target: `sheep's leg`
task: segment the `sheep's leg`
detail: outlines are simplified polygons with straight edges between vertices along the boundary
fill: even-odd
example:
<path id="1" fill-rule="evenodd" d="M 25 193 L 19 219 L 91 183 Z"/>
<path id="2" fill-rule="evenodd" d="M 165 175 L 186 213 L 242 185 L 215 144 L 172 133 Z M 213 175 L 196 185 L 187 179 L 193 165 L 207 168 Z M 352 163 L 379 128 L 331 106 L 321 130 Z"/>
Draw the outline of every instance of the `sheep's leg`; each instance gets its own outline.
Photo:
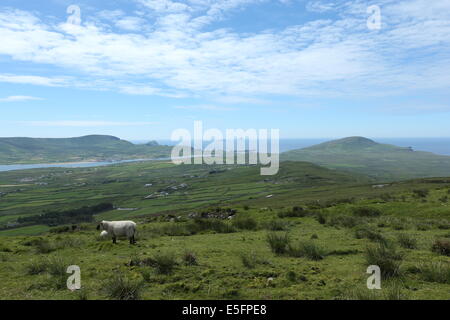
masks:
<path id="1" fill-rule="evenodd" d="M 116 237 L 113 237 L 112 240 L 113 240 L 113 244 L 116 244 Z"/>
<path id="2" fill-rule="evenodd" d="M 135 244 L 136 243 L 134 235 L 131 237 L 130 238 L 130 244 Z"/>

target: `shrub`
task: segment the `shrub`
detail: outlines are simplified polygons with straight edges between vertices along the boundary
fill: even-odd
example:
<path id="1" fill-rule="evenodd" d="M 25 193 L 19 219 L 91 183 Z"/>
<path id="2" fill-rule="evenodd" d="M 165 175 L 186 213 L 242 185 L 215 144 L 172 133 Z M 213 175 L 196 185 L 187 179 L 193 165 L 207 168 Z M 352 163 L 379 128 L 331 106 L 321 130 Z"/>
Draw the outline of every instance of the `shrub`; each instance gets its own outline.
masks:
<path id="1" fill-rule="evenodd" d="M 239 229 L 248 230 L 253 230 L 257 229 L 257 222 L 254 218 L 250 217 L 239 217 L 239 216 L 234 219 L 233 218 L 232 225 L 235 227 Z"/>
<path id="2" fill-rule="evenodd" d="M 113 299 L 120 300 L 139 300 L 141 295 L 143 284 L 142 282 L 133 281 L 128 278 L 120 274 L 115 276 L 111 279 L 105 283 L 104 289 L 108 297 Z"/>
<path id="3" fill-rule="evenodd" d="M 191 251 L 187 250 L 183 253 L 182 259 L 185 265 L 191 266 L 196 265 L 198 265 L 197 257 L 195 253 Z"/>
<path id="4" fill-rule="evenodd" d="M 325 216 L 322 214 L 320 213 L 316 215 L 316 218 L 319 224 L 326 224 L 327 221 Z"/>
<path id="5" fill-rule="evenodd" d="M 436 239 L 432 246 L 432 251 L 442 255 L 450 256 L 450 241 L 445 239 L 438 239 L 437 241 Z"/>
<path id="6" fill-rule="evenodd" d="M 171 222 L 169 223 L 164 225 L 161 229 L 162 234 L 170 236 L 186 236 L 192 234 L 187 229 L 185 225 L 179 223 Z"/>
<path id="7" fill-rule="evenodd" d="M 365 254 L 366 261 L 368 265 L 376 265 L 380 267 L 382 278 L 385 279 L 398 276 L 400 275 L 400 266 L 403 258 L 401 254 L 397 252 L 394 246 L 380 243 L 379 244 L 372 246 L 367 247 Z"/>
<path id="8" fill-rule="evenodd" d="M 297 246 L 290 245 L 288 249 L 288 253 L 290 256 L 297 257 L 305 257 L 311 260 L 319 260 L 323 259 L 326 255 L 326 253 L 324 249 L 319 246 L 313 241 L 302 241 L 297 244 Z"/>
<path id="9" fill-rule="evenodd" d="M 288 234 L 288 233 L 279 234 L 279 233 L 272 232 L 268 234 L 267 235 L 266 239 L 273 253 L 278 254 L 282 254 L 286 253 L 288 246 L 290 243 L 290 238 Z"/>
<path id="10" fill-rule="evenodd" d="M 246 268 L 251 269 L 255 268 L 257 265 L 262 264 L 268 264 L 268 261 L 258 256 L 256 253 L 252 252 L 250 253 L 240 253 L 239 257 L 240 257 L 242 263 Z"/>
<path id="11" fill-rule="evenodd" d="M 417 230 L 422 231 L 426 231 L 431 229 L 432 227 L 433 226 L 429 223 L 423 222 L 422 223 L 418 223 L 416 226 Z"/>
<path id="12" fill-rule="evenodd" d="M 231 233 L 237 231 L 230 224 L 221 220 L 217 219 L 204 219 L 198 218 L 193 221 L 186 226 L 187 230 L 192 234 L 195 234 L 199 232 L 206 231 L 210 230 L 219 233 Z"/>
<path id="13" fill-rule="evenodd" d="M 433 262 L 429 264 L 422 264 L 417 266 L 417 269 L 421 274 L 424 280 L 430 282 L 435 282 L 439 283 L 450 284 L 450 263 L 438 262 Z"/>
<path id="14" fill-rule="evenodd" d="M 295 206 L 290 210 L 284 210 L 277 213 L 279 214 L 277 214 L 279 218 L 296 217 L 304 217 L 308 215 L 309 213 L 304 208 L 296 206 Z"/>
<path id="15" fill-rule="evenodd" d="M 43 273 L 47 271 L 48 264 L 46 260 L 42 259 L 38 259 L 40 260 L 32 260 L 30 264 L 26 266 L 26 268 L 27 274 L 31 275 L 35 275 Z"/>
<path id="16" fill-rule="evenodd" d="M 281 220 L 272 220 L 270 221 L 265 223 L 265 228 L 272 231 L 284 231 L 288 229 L 289 227 L 289 223 L 286 222 Z"/>
<path id="17" fill-rule="evenodd" d="M 379 209 L 371 207 L 355 207 L 357 208 L 352 208 L 352 211 L 353 215 L 360 217 L 377 217 L 381 215 L 382 213 Z"/>
<path id="18" fill-rule="evenodd" d="M 46 254 L 54 251 L 58 249 L 56 244 L 52 243 L 51 244 L 48 240 L 40 239 L 41 240 L 37 240 L 34 245 L 37 252 L 37 253 Z"/>
<path id="19" fill-rule="evenodd" d="M 413 190 L 413 195 L 417 198 L 426 198 L 428 196 L 429 192 L 429 190 L 425 189 L 415 189 L 417 190 Z"/>
<path id="20" fill-rule="evenodd" d="M 173 270 L 177 264 L 177 262 L 174 254 L 170 252 L 161 252 L 163 253 L 159 253 L 155 254 L 152 258 L 145 259 L 144 263 L 153 267 L 154 267 L 156 272 L 160 274 L 170 274 L 174 271 Z"/>
<path id="21" fill-rule="evenodd" d="M 349 216 L 341 215 L 333 215 L 327 222 L 328 225 L 335 226 L 339 226 L 347 228 L 352 228 L 358 225 L 363 224 L 363 221 L 358 217 Z"/>
<path id="22" fill-rule="evenodd" d="M 403 233 L 399 233 L 397 237 L 399 243 L 401 247 L 408 249 L 416 249 L 417 247 L 417 240 L 414 236 Z"/>
<path id="23" fill-rule="evenodd" d="M 361 239 L 365 238 L 374 241 L 382 243 L 386 243 L 387 241 L 385 237 L 379 232 L 376 230 L 370 228 L 370 227 L 365 226 L 358 228 L 355 232 L 355 236 L 357 239 Z"/>
<path id="24" fill-rule="evenodd" d="M 50 275 L 55 276 L 66 276 L 66 272 L 67 268 L 69 265 L 69 263 L 61 257 L 55 257 L 48 259 L 47 266 L 47 270 Z"/>

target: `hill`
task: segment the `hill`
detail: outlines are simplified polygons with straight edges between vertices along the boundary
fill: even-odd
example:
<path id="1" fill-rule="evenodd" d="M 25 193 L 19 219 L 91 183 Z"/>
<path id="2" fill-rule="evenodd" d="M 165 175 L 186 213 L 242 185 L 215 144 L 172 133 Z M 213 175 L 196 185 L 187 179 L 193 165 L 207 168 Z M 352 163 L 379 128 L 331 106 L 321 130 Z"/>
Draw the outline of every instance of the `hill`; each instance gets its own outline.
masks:
<path id="1" fill-rule="evenodd" d="M 281 160 L 302 161 L 307 161 L 330 168 L 344 170 L 361 174 L 367 175 L 373 179 L 389 181 L 417 178 L 446 176 L 450 175 L 450 157 L 438 155 L 427 152 L 415 151 L 410 148 L 399 147 L 385 144 L 381 144 L 369 139 L 362 137 L 350 137 L 327 142 L 306 148 L 286 152 L 281 154 Z"/>
<path id="2" fill-rule="evenodd" d="M 25 222 L 27 226 L 0 231 L 0 298 L 5 299 L 61 299 L 65 300 L 86 299 L 232 299 L 241 300 L 272 299 L 341 300 L 356 299 L 448 299 L 450 260 L 447 252 L 450 226 L 449 196 L 450 192 L 450 178 L 421 179 L 375 187 L 360 180 L 358 175 L 328 169 L 305 162 L 282 162 L 279 173 L 271 177 L 260 177 L 258 166 L 239 166 L 175 165 L 162 161 L 120 164 L 108 167 L 67 169 L 53 168 L 5 172 L 0 173 L 0 223 Z M 131 245 L 123 238 L 114 246 L 111 239 L 101 239 L 95 225 L 102 220 L 133 220 L 138 224 L 137 245 Z M 382 290 L 367 290 L 367 266 L 382 264 Z M 67 290 L 67 268 L 76 264 L 82 271 L 82 289 L 74 291 Z"/>
<path id="3" fill-rule="evenodd" d="M 137 158 L 147 158 L 152 157 L 156 158 L 169 156 L 171 148 L 167 146 L 161 146 L 154 142 L 144 145 L 136 145 L 132 143 L 113 136 L 101 135 L 90 135 L 88 136 L 69 138 L 0 138 L 0 164 L 8 164 L 54 162 L 66 162 L 92 160 L 115 160 Z"/>

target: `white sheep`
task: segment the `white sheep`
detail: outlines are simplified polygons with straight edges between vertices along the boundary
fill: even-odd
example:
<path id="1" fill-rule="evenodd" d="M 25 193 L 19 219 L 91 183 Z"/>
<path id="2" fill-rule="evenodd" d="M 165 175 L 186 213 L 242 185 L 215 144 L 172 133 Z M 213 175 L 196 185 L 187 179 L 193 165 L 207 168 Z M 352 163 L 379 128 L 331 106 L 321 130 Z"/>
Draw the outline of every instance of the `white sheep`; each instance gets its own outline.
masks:
<path id="1" fill-rule="evenodd" d="M 104 239 L 108 237 L 109 237 L 109 235 L 107 231 L 103 231 L 100 233 L 100 237 Z"/>
<path id="2" fill-rule="evenodd" d="M 117 237 L 127 237 L 131 244 L 135 244 L 136 223 L 132 221 L 103 221 L 97 226 L 97 230 L 101 230 L 106 231 L 108 235 L 112 237 L 113 242 L 115 245 Z"/>

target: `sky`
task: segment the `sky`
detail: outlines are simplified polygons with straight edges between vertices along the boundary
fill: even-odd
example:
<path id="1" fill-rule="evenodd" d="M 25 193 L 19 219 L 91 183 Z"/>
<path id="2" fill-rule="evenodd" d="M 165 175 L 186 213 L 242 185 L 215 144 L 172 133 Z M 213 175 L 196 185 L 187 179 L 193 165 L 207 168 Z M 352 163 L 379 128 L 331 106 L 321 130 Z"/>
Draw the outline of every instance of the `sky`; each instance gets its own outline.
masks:
<path id="1" fill-rule="evenodd" d="M 450 137 L 450 0 L 356 0 L 334 1 L 310 0 L 58 0 L 35 1 L 21 0 L 0 0 L 0 137 L 71 137 L 92 134 L 107 134 L 130 140 L 169 139 L 174 130 L 184 128 L 192 131 L 195 120 L 203 121 L 204 129 L 280 129 L 281 138 L 310 138 L 358 136 L 377 137 Z"/>

